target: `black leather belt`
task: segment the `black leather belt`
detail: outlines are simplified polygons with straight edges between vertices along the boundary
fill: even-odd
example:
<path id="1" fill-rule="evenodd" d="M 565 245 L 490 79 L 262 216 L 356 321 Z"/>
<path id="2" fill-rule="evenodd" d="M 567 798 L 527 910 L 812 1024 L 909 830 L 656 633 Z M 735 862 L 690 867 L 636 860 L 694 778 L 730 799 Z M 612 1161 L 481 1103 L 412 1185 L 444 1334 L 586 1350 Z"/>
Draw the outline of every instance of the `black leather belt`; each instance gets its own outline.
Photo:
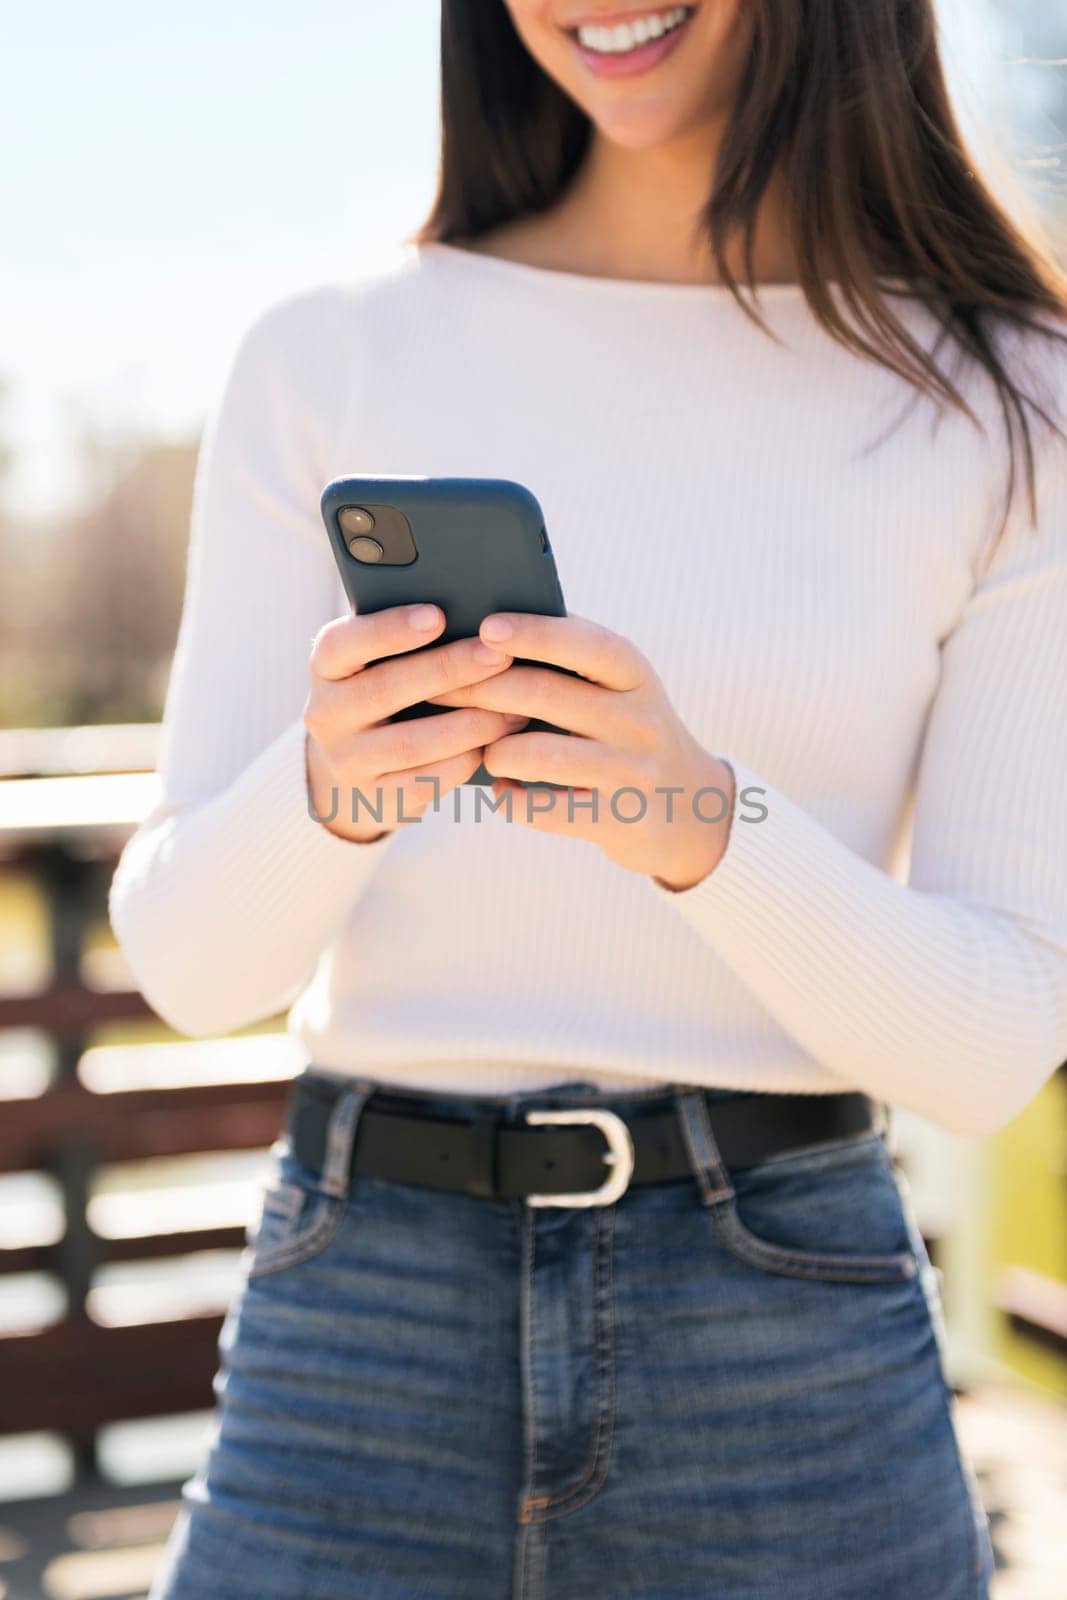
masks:
<path id="1" fill-rule="evenodd" d="M 504 1122 L 498 1114 L 451 1118 L 411 1114 L 382 1104 L 390 1094 L 376 1091 L 368 1098 L 359 1117 L 350 1170 L 354 1173 L 491 1198 L 524 1198 L 534 1203 L 606 1204 L 630 1184 L 652 1183 L 694 1175 L 676 1109 L 642 1112 L 624 1119 L 601 1102 L 548 1109 L 529 1108 L 524 1123 Z M 874 1131 L 879 1125 L 879 1103 L 864 1094 L 745 1093 L 729 1099 L 707 1101 L 708 1116 L 725 1166 L 729 1171 L 811 1144 Z M 344 1084 L 309 1073 L 295 1079 L 285 1124 L 293 1155 L 307 1167 L 322 1171 L 330 1112 Z"/>

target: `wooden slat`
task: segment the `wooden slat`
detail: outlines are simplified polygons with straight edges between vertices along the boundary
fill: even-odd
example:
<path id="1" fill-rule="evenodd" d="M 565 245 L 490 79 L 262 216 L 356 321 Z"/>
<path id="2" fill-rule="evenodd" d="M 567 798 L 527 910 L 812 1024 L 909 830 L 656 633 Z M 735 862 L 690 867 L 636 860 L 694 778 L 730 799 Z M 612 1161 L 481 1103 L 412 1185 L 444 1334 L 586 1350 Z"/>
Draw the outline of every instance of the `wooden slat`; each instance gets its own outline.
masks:
<path id="1" fill-rule="evenodd" d="M 235 1225 L 99 1240 L 101 1259 L 108 1262 L 161 1259 L 207 1250 L 241 1248 L 245 1242 L 245 1231 L 243 1227 Z"/>
<path id="2" fill-rule="evenodd" d="M 205 1250 L 241 1248 L 245 1241 L 244 1228 L 235 1225 L 113 1238 L 93 1237 L 100 1263 L 164 1259 Z M 56 1241 L 44 1244 L 0 1248 L 0 1276 L 17 1272 L 40 1272 L 59 1271 L 63 1244 Z"/>
<path id="3" fill-rule="evenodd" d="M 60 1085 L 37 1097 L 5 1101 L 0 1119 L 0 1173 L 48 1166 L 56 1151 L 67 1145 L 90 1148 L 98 1161 L 115 1161 L 269 1146 L 279 1132 L 290 1085 L 286 1079 L 259 1083 L 225 1083 L 170 1089 L 142 1089 L 97 1095 L 77 1083 Z"/>
<path id="4" fill-rule="evenodd" d="M 48 1243 L 0 1248 L 0 1276 L 13 1273 L 48 1271 L 55 1270 L 59 1247 L 58 1243 Z"/>
<path id="5" fill-rule="evenodd" d="M 61 984 L 33 993 L 0 996 L 0 1029 L 39 1028 L 54 1036 L 80 1035 L 103 1023 L 156 1017 L 155 1013 L 141 994 L 135 990 L 94 991 L 77 984 Z"/>
<path id="6" fill-rule="evenodd" d="M 220 1314 L 108 1329 L 84 1318 L 58 1323 L 35 1334 L 0 1340 L 0 1370 L 5 1375 L 0 1395 L 0 1434 L 51 1429 L 81 1437 L 110 1422 L 197 1410 L 212 1405 L 211 1379 L 218 1365 L 217 1341 L 223 1318 Z"/>

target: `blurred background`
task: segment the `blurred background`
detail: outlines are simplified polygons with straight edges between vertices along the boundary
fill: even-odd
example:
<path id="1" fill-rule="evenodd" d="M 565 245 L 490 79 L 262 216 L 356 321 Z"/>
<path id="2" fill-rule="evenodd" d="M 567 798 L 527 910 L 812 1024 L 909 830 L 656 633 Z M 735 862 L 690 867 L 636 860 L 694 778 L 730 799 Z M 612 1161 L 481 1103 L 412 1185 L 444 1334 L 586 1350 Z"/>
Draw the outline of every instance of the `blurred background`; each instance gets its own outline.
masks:
<path id="1" fill-rule="evenodd" d="M 300 1065 L 279 1018 L 218 1041 L 183 1041 L 157 1021 L 136 993 L 106 923 L 106 887 L 121 845 L 150 801 L 159 720 L 179 619 L 197 438 L 240 335 L 259 309 L 292 289 L 376 267 L 419 222 L 433 195 L 437 130 L 437 0 L 314 0 L 152 8 L 108 0 L 89 8 L 59 1 L 7 15 L 0 69 L 0 210 L 8 223 L 0 274 L 0 1056 L 0 1448 L 0 1600 L 96 1600 L 145 1594 L 174 1510 L 178 1485 L 196 1466 L 208 1435 L 216 1339 L 290 1076 Z M 896 1114 L 897 1157 L 943 1283 L 950 1376 L 998 1547 L 997 1600 L 1060 1600 L 1067 1568 L 1067 1072 L 1061 1071 L 1013 1124 L 986 1141 L 959 1140 L 905 1113 Z M 1042 213 L 1062 252 L 1067 248 L 1067 9 L 1044 0 L 941 0 L 942 35 L 959 111 L 981 162 L 1012 203 Z"/>

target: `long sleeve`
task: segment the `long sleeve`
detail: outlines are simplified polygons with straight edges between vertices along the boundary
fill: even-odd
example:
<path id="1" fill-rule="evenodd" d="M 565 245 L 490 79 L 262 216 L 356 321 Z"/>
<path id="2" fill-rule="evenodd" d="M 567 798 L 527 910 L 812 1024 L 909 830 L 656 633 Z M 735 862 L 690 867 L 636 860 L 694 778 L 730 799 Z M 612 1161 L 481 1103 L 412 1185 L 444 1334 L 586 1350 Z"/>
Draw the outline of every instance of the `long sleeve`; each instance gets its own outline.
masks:
<path id="1" fill-rule="evenodd" d="M 196 1037 L 224 1032 L 275 1013 L 294 1000 L 387 850 L 393 833 L 366 845 L 343 840 L 320 825 L 308 811 L 303 707 L 309 685 L 308 656 L 317 629 L 339 611 L 334 568 L 317 508 L 346 377 L 347 348 L 338 335 L 334 287 L 297 294 L 260 314 L 239 342 L 223 392 L 205 430 L 197 465 L 182 619 L 166 697 L 157 801 L 126 845 L 111 885 L 110 921 L 140 987 L 155 1010 L 179 1031 Z"/>
<path id="2" fill-rule="evenodd" d="M 648 880 L 811 1057 L 849 1083 L 963 1134 L 987 1135 L 1018 1113 L 1067 1055 L 1067 471 L 1064 446 L 1044 482 L 1037 530 L 1021 515 L 1006 530 L 942 648 L 939 683 L 927 723 L 916 776 L 909 876 L 905 884 L 852 851 L 816 819 L 744 762 L 723 751 L 735 772 L 738 794 L 726 851 L 712 873 L 677 894 Z"/>

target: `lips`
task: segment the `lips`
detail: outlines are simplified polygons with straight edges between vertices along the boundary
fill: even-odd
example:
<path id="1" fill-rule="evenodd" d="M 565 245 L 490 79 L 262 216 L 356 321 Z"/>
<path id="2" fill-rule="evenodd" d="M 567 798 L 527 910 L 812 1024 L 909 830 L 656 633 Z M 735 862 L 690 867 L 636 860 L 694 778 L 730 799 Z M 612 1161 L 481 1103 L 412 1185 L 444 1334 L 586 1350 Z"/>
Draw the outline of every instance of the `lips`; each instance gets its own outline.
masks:
<path id="1" fill-rule="evenodd" d="M 618 16 L 592 19 L 573 26 L 567 30 L 584 65 L 595 75 L 605 77 L 631 76 L 650 71 L 674 50 L 687 28 L 696 8 L 691 5 L 681 5 Z"/>

